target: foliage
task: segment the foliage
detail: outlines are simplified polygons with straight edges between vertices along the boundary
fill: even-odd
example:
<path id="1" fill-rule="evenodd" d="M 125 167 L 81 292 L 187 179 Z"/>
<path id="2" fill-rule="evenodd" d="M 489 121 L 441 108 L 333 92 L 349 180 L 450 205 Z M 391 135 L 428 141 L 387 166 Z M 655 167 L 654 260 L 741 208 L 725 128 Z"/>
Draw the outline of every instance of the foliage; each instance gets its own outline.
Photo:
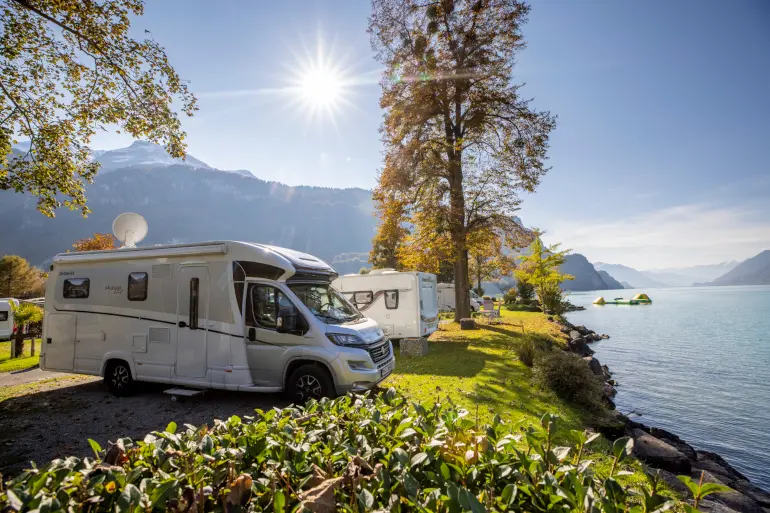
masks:
<path id="1" fill-rule="evenodd" d="M 696 512 L 700 502 L 707 496 L 714 493 L 730 492 L 732 488 L 716 483 L 703 483 L 705 472 L 701 471 L 700 479 L 697 483 L 688 476 L 678 476 L 678 479 L 684 483 L 693 495 L 693 506 L 685 506 L 687 513 Z"/>
<path id="2" fill-rule="evenodd" d="M 561 299 L 560 285 L 563 280 L 574 280 L 574 276 L 560 273 L 559 268 L 564 262 L 564 257 L 568 251 L 559 251 L 559 244 L 545 248 L 538 233 L 530 247 L 530 254 L 522 257 L 520 263 L 515 272 L 518 282 L 529 283 L 535 290 L 545 313 L 560 313 Z"/>
<path id="3" fill-rule="evenodd" d="M 558 397 L 590 409 L 600 409 L 602 402 L 603 392 L 602 383 L 579 356 L 558 349 L 551 351 L 540 353 L 534 362 L 533 373 L 534 380 L 539 386 L 552 390 Z"/>
<path id="4" fill-rule="evenodd" d="M 575 432 L 576 442 L 566 447 L 556 442 L 565 438 L 558 417 L 546 413 L 537 425 L 516 433 L 497 415 L 490 424 L 479 424 L 468 411 L 444 401 L 424 405 L 411 403 L 391 390 L 378 396 L 347 396 L 332 401 L 312 402 L 305 407 L 257 411 L 253 417 L 216 420 L 213 427 L 169 424 L 165 431 L 148 434 L 142 442 L 123 438 L 106 450 L 90 440 L 96 458 L 67 457 L 27 471 L 8 483 L 0 495 L 0 505 L 12 509 L 115 511 L 299 511 L 300 507 L 314 512 L 351 511 L 528 511 L 645 511 L 634 504 L 633 492 L 620 484 L 619 476 L 633 442 L 626 438 L 618 440 L 613 448 L 613 469 L 607 476 L 595 471 L 594 462 L 587 458 L 585 448 L 597 437 Z"/>
<path id="5" fill-rule="evenodd" d="M 536 354 L 536 350 L 534 342 L 531 340 L 524 340 L 517 344 L 514 349 L 519 360 L 526 366 L 531 368 L 533 366 Z"/>
<path id="6" fill-rule="evenodd" d="M 521 29 L 530 8 L 522 2 L 506 0 L 469 1 L 463 0 L 421 3 L 416 0 L 374 0 L 369 30 L 376 57 L 384 66 L 380 105 L 386 110 L 382 130 L 385 151 L 385 163 L 375 193 L 381 211 L 386 211 L 390 202 L 396 203 L 420 244 L 413 244 L 417 250 L 428 251 L 434 249 L 424 243 L 432 237 L 453 265 L 456 288 L 456 320 L 470 316 L 468 262 L 469 238 L 479 230 L 496 229 L 506 237 L 524 231 L 512 216 L 520 205 L 520 191 L 534 191 L 546 170 L 545 162 L 549 134 L 556 122 L 550 113 L 536 111 L 519 94 L 519 86 L 511 83 L 516 54 L 524 47 Z"/>
<path id="7" fill-rule="evenodd" d="M 361 267 L 358 274 L 363 275 L 370 274 L 368 273 L 372 270 L 369 268 L 365 267 Z"/>
<path id="8" fill-rule="evenodd" d="M 37 197 L 37 209 L 49 217 L 63 203 L 66 207 L 88 213 L 84 191 L 85 183 L 93 180 L 99 165 L 92 157 L 88 144 L 97 130 L 116 126 L 135 138 L 145 138 L 164 145 L 171 156 L 183 157 L 185 153 L 184 134 L 172 104 L 177 101 L 182 111 L 190 117 L 197 108 L 195 98 L 169 62 L 163 48 L 149 37 L 135 39 L 129 36 L 132 18 L 143 15 L 143 0 L 79 0 L 64 2 L 53 0 L 7 0 L 0 4 L 0 172 L 0 189 L 28 193 Z M 31 145 L 26 152 L 12 154 L 12 145 L 17 137 L 28 139 Z"/>
<path id="9" fill-rule="evenodd" d="M 38 306 L 34 304 L 26 302 L 22 302 L 17 305 L 12 305 L 12 309 L 14 314 L 14 320 L 17 325 L 21 326 L 28 323 L 32 324 L 41 322 L 43 318 L 43 310 Z"/>
<path id="10" fill-rule="evenodd" d="M 74 251 L 91 251 L 115 249 L 117 246 L 115 237 L 109 233 L 95 233 L 90 237 L 76 241 L 73 245 Z"/>
<path id="11" fill-rule="evenodd" d="M 518 280 L 516 284 L 516 294 L 522 303 L 527 303 L 533 300 L 535 296 L 535 291 L 534 286 L 526 281 L 522 280 Z"/>
<path id="12" fill-rule="evenodd" d="M 23 298 L 41 295 L 45 285 L 42 271 L 32 266 L 22 257 L 15 255 L 5 255 L 0 260 L 0 297 Z"/>
<path id="13" fill-rule="evenodd" d="M 484 295 L 477 290 L 481 290 L 481 283 L 512 273 L 515 267 L 515 258 L 504 250 L 503 238 L 492 229 L 475 231 L 469 238 L 468 262 L 470 278 L 475 281 L 477 294 Z"/>
<path id="14" fill-rule="evenodd" d="M 408 231 L 403 225 L 405 218 L 403 205 L 399 202 L 391 199 L 385 199 L 384 192 L 375 190 L 374 199 L 378 216 L 380 221 L 377 232 L 372 242 L 372 248 L 369 255 L 369 262 L 375 268 L 391 268 L 400 270 L 400 263 L 398 254 L 402 243 Z"/>

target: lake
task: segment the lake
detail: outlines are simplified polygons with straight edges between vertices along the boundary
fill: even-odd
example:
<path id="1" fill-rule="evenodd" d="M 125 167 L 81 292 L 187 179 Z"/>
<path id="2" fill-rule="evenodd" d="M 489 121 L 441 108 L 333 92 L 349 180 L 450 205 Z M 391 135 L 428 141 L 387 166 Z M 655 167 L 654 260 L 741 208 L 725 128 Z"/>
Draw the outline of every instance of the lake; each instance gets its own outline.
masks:
<path id="1" fill-rule="evenodd" d="M 746 286 L 572 292 L 568 298 L 573 304 L 585 306 L 587 310 L 567 314 L 570 321 L 611 337 L 592 345 L 598 359 L 609 367 L 618 383 L 617 409 L 624 413 L 638 409 L 643 415 L 638 422 L 671 430 L 698 449 L 715 451 L 762 488 L 770 490 L 770 286 Z M 592 302 L 598 295 L 610 300 L 617 297 L 628 299 L 640 292 L 646 292 L 654 302 L 650 305 L 624 306 L 618 305 L 592 306 Z"/>

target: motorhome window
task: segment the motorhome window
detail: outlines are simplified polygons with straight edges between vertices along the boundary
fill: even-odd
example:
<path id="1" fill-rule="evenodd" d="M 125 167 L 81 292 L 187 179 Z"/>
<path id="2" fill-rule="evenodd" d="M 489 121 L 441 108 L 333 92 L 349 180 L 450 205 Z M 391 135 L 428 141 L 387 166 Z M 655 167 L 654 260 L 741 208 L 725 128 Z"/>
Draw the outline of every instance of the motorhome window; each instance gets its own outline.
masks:
<path id="1" fill-rule="evenodd" d="M 289 284 L 290 289 L 309 310 L 318 318 L 326 324 L 337 324 L 357 320 L 364 316 L 345 297 L 328 284 L 318 283 L 297 283 L 295 284 Z"/>
<path id="2" fill-rule="evenodd" d="M 89 297 L 90 279 L 86 278 L 74 278 L 70 279 L 64 280 L 63 287 L 63 297 L 67 299 L 84 299 Z"/>
<path id="3" fill-rule="evenodd" d="M 198 318 L 199 296 L 199 278 L 195 277 L 190 279 L 190 293 L 189 316 L 189 326 L 192 331 L 198 329 Z"/>
<path id="4" fill-rule="evenodd" d="M 148 273 L 144 272 L 135 272 L 129 274 L 128 279 L 127 297 L 129 301 L 143 301 L 147 299 L 148 281 Z"/>
<path id="5" fill-rule="evenodd" d="M 240 311 L 242 304 L 245 278 L 260 278 L 276 280 L 286 272 L 283 269 L 267 264 L 248 261 L 233 261 L 232 266 L 232 271 L 235 295 L 237 304 Z"/>
<path id="6" fill-rule="evenodd" d="M 363 291 L 359 292 L 355 292 L 353 295 L 353 302 L 358 308 L 358 306 L 371 304 L 373 301 L 373 292 L 369 291 Z"/>
<path id="7" fill-rule="evenodd" d="M 246 304 L 246 326 L 259 327 L 273 330 L 277 328 L 277 319 L 279 315 L 294 315 L 298 317 L 300 328 L 304 330 L 308 327 L 296 307 L 285 294 L 275 287 L 264 285 L 258 285 L 254 284 L 250 286 Z"/>
<path id="8" fill-rule="evenodd" d="M 385 303 L 386 309 L 397 309 L 399 302 L 399 294 L 398 290 L 386 290 L 385 293 Z"/>
<path id="9" fill-rule="evenodd" d="M 7 321 L 9 316 L 8 313 L 8 311 L 0 311 L 0 321 Z"/>

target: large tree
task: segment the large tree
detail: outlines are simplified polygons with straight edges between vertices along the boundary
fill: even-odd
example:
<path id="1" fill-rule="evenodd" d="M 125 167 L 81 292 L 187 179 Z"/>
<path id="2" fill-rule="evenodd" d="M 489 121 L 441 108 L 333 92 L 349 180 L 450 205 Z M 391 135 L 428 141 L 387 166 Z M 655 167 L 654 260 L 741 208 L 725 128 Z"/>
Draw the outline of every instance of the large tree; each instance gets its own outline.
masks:
<path id="1" fill-rule="evenodd" d="M 39 294 L 44 290 L 44 280 L 40 270 L 32 266 L 22 257 L 15 255 L 5 255 L 0 260 L 0 297 L 23 298 Z"/>
<path id="2" fill-rule="evenodd" d="M 456 320 L 469 315 L 468 237 L 475 231 L 493 228 L 505 233 L 518 230 L 512 215 L 520 205 L 520 191 L 534 191 L 546 169 L 544 164 L 549 135 L 556 121 L 549 113 L 534 110 L 512 79 L 516 54 L 524 47 L 521 30 L 529 9 L 523 1 L 507 0 L 373 0 L 369 31 L 376 56 L 384 65 L 381 105 L 385 112 L 382 133 L 385 150 L 385 162 L 376 193 L 380 201 L 399 201 L 411 220 L 416 216 L 431 217 L 445 230 L 450 240 L 456 287 Z"/>
<path id="3" fill-rule="evenodd" d="M 145 138 L 165 146 L 173 157 L 185 156 L 184 132 L 172 105 L 176 101 L 184 114 L 191 115 L 197 109 L 195 98 L 170 64 L 163 48 L 151 38 L 135 39 L 129 36 L 132 17 L 143 14 L 143 0 L 0 0 L 0 189 L 27 193 L 37 197 L 39 211 L 51 217 L 60 205 L 88 214 L 84 192 L 85 183 L 93 180 L 100 165 L 92 158 L 88 143 L 97 130 L 116 127 L 136 138 Z M 13 142 L 29 139 L 29 147 L 20 152 L 12 150 Z"/>

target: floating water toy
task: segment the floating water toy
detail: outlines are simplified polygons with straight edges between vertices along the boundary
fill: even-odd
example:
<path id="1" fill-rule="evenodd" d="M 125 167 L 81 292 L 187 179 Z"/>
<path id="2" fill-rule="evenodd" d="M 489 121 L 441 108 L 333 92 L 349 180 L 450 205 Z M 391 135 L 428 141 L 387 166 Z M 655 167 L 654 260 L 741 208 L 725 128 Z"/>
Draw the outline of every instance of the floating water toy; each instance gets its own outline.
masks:
<path id="1" fill-rule="evenodd" d="M 628 300 L 621 298 L 615 298 L 611 301 L 606 301 L 603 297 L 599 297 L 592 303 L 595 305 L 608 305 L 612 304 L 619 305 L 630 305 L 651 304 L 652 302 L 650 298 L 645 293 L 641 293 Z"/>

